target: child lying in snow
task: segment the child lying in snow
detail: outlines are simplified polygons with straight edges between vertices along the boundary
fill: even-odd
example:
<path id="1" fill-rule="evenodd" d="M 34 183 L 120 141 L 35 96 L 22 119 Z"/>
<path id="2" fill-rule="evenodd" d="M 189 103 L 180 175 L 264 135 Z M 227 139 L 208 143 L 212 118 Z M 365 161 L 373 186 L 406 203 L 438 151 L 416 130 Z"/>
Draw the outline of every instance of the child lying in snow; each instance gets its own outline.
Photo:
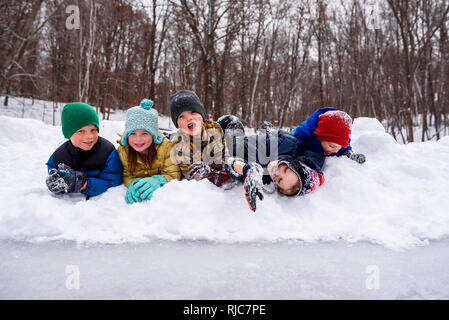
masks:
<path id="1" fill-rule="evenodd" d="M 307 151 L 300 155 L 300 144 L 291 134 L 285 131 L 275 129 L 270 123 L 264 123 L 263 127 L 256 135 L 244 136 L 243 125 L 235 116 L 224 116 L 217 120 L 222 125 L 226 136 L 229 156 L 225 166 L 226 171 L 232 179 L 243 183 L 245 197 L 252 211 L 256 211 L 256 197 L 262 200 L 262 190 L 272 192 L 276 190 L 283 195 L 292 196 L 300 196 L 313 191 L 325 181 L 321 170 L 324 163 L 324 157 L 320 154 L 311 151 Z"/>
<path id="2" fill-rule="evenodd" d="M 154 191 L 168 182 L 173 179 L 180 179 L 180 171 L 178 165 L 173 163 L 170 158 L 170 153 L 173 147 L 172 143 L 158 130 L 158 113 L 153 107 L 153 101 L 147 99 L 143 99 L 140 105 L 129 109 L 126 114 L 125 132 L 122 139 L 118 141 L 120 145 L 118 149 L 118 153 L 122 164 L 124 168 L 123 175 L 124 184 L 128 188 L 125 199 L 128 204 L 151 199 Z"/>
<path id="3" fill-rule="evenodd" d="M 321 171 L 315 170 L 304 164 L 304 158 L 301 156 L 297 158 L 281 158 L 277 160 L 270 161 L 266 167 L 268 174 L 264 174 L 264 170 L 260 164 L 256 163 L 248 163 L 244 161 L 231 158 L 226 166 L 228 174 L 234 179 L 243 183 L 245 197 L 249 205 L 250 209 L 254 212 L 256 211 L 256 196 L 263 200 L 262 190 L 266 184 L 274 184 L 279 193 L 289 196 L 300 196 L 311 192 L 324 183 L 324 177 Z"/>
<path id="4" fill-rule="evenodd" d="M 217 122 L 209 120 L 205 120 L 206 114 L 205 110 L 198 97 L 194 92 L 187 90 L 182 90 L 170 96 L 170 109 L 172 121 L 179 129 L 171 139 L 174 145 L 171 155 L 173 162 L 178 164 L 184 178 L 199 180 L 206 178 L 217 186 L 223 185 L 229 178 L 223 167 L 225 159 L 226 145 L 224 135 L 220 126 Z"/>
<path id="5" fill-rule="evenodd" d="M 88 197 L 98 195 L 104 192 L 110 187 L 122 184 L 122 167 L 116 150 L 113 144 L 107 140 L 98 136 L 99 128 L 99 120 L 94 108 L 84 103 L 76 102 L 65 105 L 61 114 L 61 118 L 62 130 L 65 138 L 70 139 L 60 146 L 51 156 L 47 163 L 49 174 L 46 179 L 46 183 L 48 188 L 53 194 L 58 195 L 69 193 L 80 193 L 84 194 Z"/>
<path id="6" fill-rule="evenodd" d="M 314 112 L 311 116 L 292 131 L 292 134 L 296 137 L 300 144 L 301 154 L 308 150 L 327 156 L 339 156 L 344 155 L 361 164 L 365 162 L 366 158 L 363 154 L 358 154 L 354 153 L 350 144 L 350 139 L 352 119 L 347 113 L 336 109 L 328 107 L 329 108 L 321 108 Z"/>

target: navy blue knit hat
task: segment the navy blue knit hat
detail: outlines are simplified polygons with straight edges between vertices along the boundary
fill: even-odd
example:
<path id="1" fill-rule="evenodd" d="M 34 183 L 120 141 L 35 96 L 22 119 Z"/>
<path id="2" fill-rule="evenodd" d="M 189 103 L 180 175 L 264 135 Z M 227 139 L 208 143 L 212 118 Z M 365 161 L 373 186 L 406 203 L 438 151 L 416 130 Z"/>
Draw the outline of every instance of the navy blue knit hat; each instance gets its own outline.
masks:
<path id="1" fill-rule="evenodd" d="M 171 116 L 172 120 L 176 127 L 178 127 L 177 120 L 180 114 L 185 111 L 190 111 L 200 113 L 204 121 L 206 117 L 206 113 L 204 108 L 195 92 L 187 90 L 181 90 L 170 96 L 170 108 Z"/>

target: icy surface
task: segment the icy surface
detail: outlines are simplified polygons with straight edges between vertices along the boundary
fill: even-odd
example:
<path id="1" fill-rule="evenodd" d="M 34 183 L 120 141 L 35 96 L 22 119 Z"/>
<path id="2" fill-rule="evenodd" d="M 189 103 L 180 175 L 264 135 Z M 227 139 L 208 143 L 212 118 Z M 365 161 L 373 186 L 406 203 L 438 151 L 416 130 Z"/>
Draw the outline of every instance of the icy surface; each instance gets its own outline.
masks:
<path id="1" fill-rule="evenodd" d="M 145 244 L 78 246 L 68 243 L 31 244 L 10 242 L 0 242 L 0 299 L 449 299 L 449 276 L 447 269 L 449 258 L 449 243 L 434 243 L 430 246 L 411 248 L 402 252 L 392 251 L 381 246 L 362 243 L 352 245 L 342 242 L 311 244 L 222 244 L 203 242 L 155 242 Z"/>
<path id="2" fill-rule="evenodd" d="M 58 240 L 71 240 L 82 243 L 103 243 L 148 242 L 154 240 L 206 240 L 224 243 L 249 242 L 276 242 L 290 240 L 312 242 L 344 240 L 348 242 L 367 241 L 398 250 L 418 245 L 426 245 L 431 240 L 447 239 L 449 235 L 449 137 L 429 142 L 398 145 L 377 120 L 368 118 L 354 119 L 352 144 L 355 151 L 366 155 L 368 161 L 361 165 L 345 157 L 327 159 L 324 169 L 325 182 L 316 192 L 295 199 L 267 194 L 264 200 L 258 202 L 256 214 L 251 213 L 243 196 L 243 190 L 240 186 L 228 191 L 217 188 L 208 181 L 173 181 L 156 191 L 151 201 L 127 205 L 124 200 L 126 190 L 124 185 L 109 189 L 106 193 L 88 200 L 78 195 L 55 197 L 48 192 L 45 182 L 47 171 L 45 164 L 51 154 L 64 140 L 60 127 L 47 125 L 37 120 L 0 116 L 0 169 L 4 178 L 0 188 L 0 240 L 22 240 L 36 242 Z M 115 144 L 124 127 L 124 121 L 101 121 L 100 134 Z"/>

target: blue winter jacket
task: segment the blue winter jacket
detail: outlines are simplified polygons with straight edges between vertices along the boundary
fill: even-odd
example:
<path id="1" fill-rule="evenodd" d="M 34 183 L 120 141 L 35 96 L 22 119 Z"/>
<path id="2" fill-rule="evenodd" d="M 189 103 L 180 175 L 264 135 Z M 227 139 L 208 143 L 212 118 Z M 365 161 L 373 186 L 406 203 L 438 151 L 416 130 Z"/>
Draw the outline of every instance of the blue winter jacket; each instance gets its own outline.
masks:
<path id="1" fill-rule="evenodd" d="M 95 196 L 105 192 L 108 188 L 122 184 L 122 175 L 123 167 L 113 144 L 102 137 L 98 137 L 98 141 L 92 149 L 88 151 L 83 150 L 74 146 L 69 140 L 56 149 L 48 161 L 47 165 L 48 169 L 57 168 L 59 163 L 63 163 L 69 166 L 74 170 L 83 172 L 88 178 L 88 183 L 87 187 L 82 193 L 88 196 Z"/>
<path id="2" fill-rule="evenodd" d="M 296 137 L 299 142 L 300 154 L 304 154 L 306 150 L 309 150 L 321 154 L 325 155 L 324 149 L 323 149 L 319 140 L 315 133 L 314 133 L 320 120 L 319 115 L 332 110 L 338 110 L 331 107 L 324 107 L 326 108 L 321 108 L 314 112 L 309 118 L 293 129 L 292 134 Z M 352 150 L 352 147 L 350 145 L 350 139 L 347 148 L 342 148 L 336 153 L 331 154 L 330 156 L 341 156 L 344 152 L 348 150 Z"/>

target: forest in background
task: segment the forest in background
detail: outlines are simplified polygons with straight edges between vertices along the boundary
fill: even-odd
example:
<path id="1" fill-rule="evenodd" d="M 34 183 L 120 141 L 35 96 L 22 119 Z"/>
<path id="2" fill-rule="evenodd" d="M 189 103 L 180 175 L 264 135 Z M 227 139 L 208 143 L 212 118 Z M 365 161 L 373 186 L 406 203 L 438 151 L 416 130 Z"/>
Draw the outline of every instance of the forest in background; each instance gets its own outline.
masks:
<path id="1" fill-rule="evenodd" d="M 298 124 L 319 107 L 331 106 L 347 111 L 353 118 L 362 116 L 375 117 L 381 121 L 398 141 L 413 142 L 419 129 L 420 142 L 437 138 L 449 127 L 449 65 L 448 20 L 449 0 L 150 0 L 35 0 L 11 1 L 1 0 L 0 5 L 0 94 L 5 96 L 2 108 L 8 107 L 8 96 L 20 96 L 60 102 L 83 101 L 99 108 L 105 116 L 115 109 L 126 109 L 138 104 L 143 97 L 154 99 L 158 112 L 169 115 L 169 95 L 181 89 L 195 90 L 206 109 L 215 119 L 224 114 L 235 114 L 249 127 L 258 127 L 265 119 L 280 127 L 290 127 Z"/>

